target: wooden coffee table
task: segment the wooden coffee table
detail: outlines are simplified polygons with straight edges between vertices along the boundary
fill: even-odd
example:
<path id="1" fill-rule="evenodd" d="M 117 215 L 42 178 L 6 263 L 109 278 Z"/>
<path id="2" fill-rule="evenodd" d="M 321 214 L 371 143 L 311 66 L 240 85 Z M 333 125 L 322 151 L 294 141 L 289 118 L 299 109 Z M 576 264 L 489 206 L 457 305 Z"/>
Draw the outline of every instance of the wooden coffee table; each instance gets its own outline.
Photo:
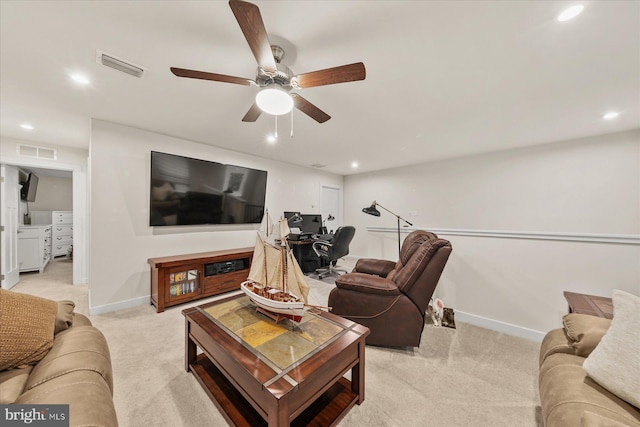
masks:
<path id="1" fill-rule="evenodd" d="M 319 310 L 310 309 L 299 324 L 287 320 L 276 323 L 255 311 L 255 306 L 244 294 L 229 298 L 184 310 L 186 325 L 185 369 L 193 374 L 231 425 L 244 426 L 274 426 L 305 425 L 328 426 L 337 424 L 355 403 L 360 404 L 364 401 L 364 383 L 365 339 L 370 329 L 351 321 Z M 350 369 L 351 380 L 343 377 Z"/>

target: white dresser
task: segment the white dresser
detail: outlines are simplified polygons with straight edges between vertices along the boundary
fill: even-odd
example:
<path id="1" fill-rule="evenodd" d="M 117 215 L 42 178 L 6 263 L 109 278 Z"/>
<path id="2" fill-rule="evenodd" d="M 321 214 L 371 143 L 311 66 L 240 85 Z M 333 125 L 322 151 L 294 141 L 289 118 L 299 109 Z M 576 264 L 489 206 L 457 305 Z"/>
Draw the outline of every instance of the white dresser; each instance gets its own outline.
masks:
<path id="1" fill-rule="evenodd" d="M 32 222 L 39 224 L 52 224 L 52 257 L 68 255 L 73 243 L 73 211 L 32 211 Z"/>
<path id="2" fill-rule="evenodd" d="M 39 271 L 41 274 L 51 258 L 51 251 L 52 225 L 31 225 L 29 226 L 20 226 L 18 229 L 18 256 L 19 272 Z"/>

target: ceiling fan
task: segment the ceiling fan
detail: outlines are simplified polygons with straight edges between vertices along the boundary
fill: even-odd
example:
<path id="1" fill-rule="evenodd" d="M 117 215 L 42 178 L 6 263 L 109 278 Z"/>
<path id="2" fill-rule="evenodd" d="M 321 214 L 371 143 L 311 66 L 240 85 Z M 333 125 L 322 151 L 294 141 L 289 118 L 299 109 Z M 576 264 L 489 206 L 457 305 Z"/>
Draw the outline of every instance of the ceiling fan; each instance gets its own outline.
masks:
<path id="1" fill-rule="evenodd" d="M 294 89 L 300 89 L 360 80 L 364 80 L 366 76 L 365 65 L 361 62 L 295 75 L 289 68 L 280 62 L 285 52 L 280 46 L 271 45 L 258 7 L 254 4 L 239 0 L 230 0 L 229 4 L 258 64 L 258 71 L 255 79 L 251 79 L 193 70 L 171 67 L 171 72 L 176 76 L 237 84 L 249 86 L 258 86 L 263 89 L 256 95 L 256 100 L 241 121 L 248 122 L 255 122 L 263 111 L 269 114 L 278 115 L 287 113 L 295 107 L 319 123 L 323 123 L 330 119 L 329 115 L 298 94 L 289 92 Z"/>

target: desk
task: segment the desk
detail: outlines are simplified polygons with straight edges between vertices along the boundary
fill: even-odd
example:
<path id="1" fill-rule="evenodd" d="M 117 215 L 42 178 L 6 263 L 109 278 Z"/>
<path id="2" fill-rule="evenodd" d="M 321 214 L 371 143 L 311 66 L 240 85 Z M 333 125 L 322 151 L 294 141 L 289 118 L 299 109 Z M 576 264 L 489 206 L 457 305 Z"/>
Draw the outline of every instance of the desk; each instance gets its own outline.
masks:
<path id="1" fill-rule="evenodd" d="M 298 263 L 304 273 L 315 272 L 316 269 L 322 267 L 323 262 L 315 253 L 312 248 L 312 245 L 315 240 L 311 239 L 305 240 L 290 240 L 289 244 Z"/>

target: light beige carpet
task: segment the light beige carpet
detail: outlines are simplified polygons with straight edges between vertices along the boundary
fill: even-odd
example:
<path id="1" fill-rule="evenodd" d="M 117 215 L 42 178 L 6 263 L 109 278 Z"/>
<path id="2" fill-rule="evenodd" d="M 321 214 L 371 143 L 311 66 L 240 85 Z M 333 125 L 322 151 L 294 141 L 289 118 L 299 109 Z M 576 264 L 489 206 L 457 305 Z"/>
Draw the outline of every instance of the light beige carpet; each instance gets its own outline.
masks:
<path id="1" fill-rule="evenodd" d="M 457 329 L 425 327 L 421 346 L 415 349 L 399 348 L 388 349 L 368 346 L 366 352 L 366 391 L 364 404 L 353 408 L 341 422 L 339 426 L 430 426 L 439 427 L 462 426 L 542 426 L 537 388 L 537 373 L 538 343 L 457 322 Z M 226 422 L 193 377 L 184 371 L 184 319 L 181 313 L 184 308 L 212 300 L 206 299 L 194 304 L 185 304 L 158 314 L 151 305 L 90 317 L 92 321 L 105 335 L 109 343 L 114 371 L 114 399 L 120 425 L 124 427 L 153 426 L 225 426 Z M 21 275 L 20 282 L 12 290 L 55 299 L 75 300 L 79 313 L 88 314 L 88 287 L 71 285 L 71 262 L 61 258 L 48 266 L 43 274 L 33 273 Z M 330 278 L 320 281 L 309 278 L 311 302 L 325 305 L 332 286 Z"/>

